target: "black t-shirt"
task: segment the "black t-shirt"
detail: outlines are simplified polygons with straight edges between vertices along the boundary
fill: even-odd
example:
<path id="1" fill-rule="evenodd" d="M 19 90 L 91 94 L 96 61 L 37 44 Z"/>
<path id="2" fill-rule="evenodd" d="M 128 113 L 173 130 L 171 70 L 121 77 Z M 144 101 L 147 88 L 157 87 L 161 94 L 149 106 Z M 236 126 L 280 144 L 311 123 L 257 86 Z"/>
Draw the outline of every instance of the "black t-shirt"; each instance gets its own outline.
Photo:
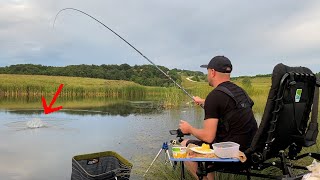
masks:
<path id="1" fill-rule="evenodd" d="M 236 103 L 233 98 L 221 91 L 215 89 L 210 92 L 206 98 L 204 107 L 205 111 L 205 120 L 211 118 L 215 118 L 219 119 L 218 127 L 216 137 L 214 142 L 220 142 L 231 141 L 236 142 L 240 144 L 240 150 L 243 151 L 250 147 L 251 142 L 253 137 L 257 130 L 257 124 L 253 114 L 252 109 L 248 110 L 237 109 Z M 223 117 L 230 112 L 235 110 L 236 108 L 238 112 L 230 118 L 229 122 L 229 130 L 227 131 L 224 127 L 222 121 Z M 220 84 L 218 86 L 230 87 L 234 89 L 242 89 L 235 84 L 231 82 L 227 81 Z"/>

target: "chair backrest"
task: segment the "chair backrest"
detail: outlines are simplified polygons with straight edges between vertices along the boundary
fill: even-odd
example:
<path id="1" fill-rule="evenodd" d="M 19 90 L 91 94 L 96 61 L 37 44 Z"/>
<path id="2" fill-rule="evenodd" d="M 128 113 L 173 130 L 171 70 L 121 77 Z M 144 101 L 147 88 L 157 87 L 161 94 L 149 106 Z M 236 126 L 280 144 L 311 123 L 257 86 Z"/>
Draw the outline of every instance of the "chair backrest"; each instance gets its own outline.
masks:
<path id="1" fill-rule="evenodd" d="M 249 149 L 245 152 L 249 154 L 259 153 L 263 160 L 277 156 L 280 150 L 284 150 L 294 143 L 298 147 L 310 146 L 316 143 L 316 139 L 318 132 L 317 116 L 318 108 L 318 98 L 313 98 L 318 96 L 318 89 L 316 86 L 317 79 L 310 69 L 303 67 L 289 67 L 283 64 L 279 64 L 274 67 L 272 75 L 272 82 L 263 116 L 262 117 L 261 123 Z M 312 118 L 310 118 L 311 108 L 315 109 L 312 114 Z"/>

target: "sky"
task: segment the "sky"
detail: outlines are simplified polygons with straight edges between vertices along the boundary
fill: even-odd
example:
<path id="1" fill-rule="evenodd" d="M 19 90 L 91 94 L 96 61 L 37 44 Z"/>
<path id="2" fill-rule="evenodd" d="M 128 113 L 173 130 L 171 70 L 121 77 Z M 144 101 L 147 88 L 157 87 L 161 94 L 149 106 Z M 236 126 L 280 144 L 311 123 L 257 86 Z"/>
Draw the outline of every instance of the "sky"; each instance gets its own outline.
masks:
<path id="1" fill-rule="evenodd" d="M 174 68 L 206 72 L 200 65 L 208 63 L 213 56 L 223 55 L 229 58 L 233 65 L 232 76 L 271 74 L 274 66 L 280 62 L 289 66 L 304 66 L 309 68 L 315 73 L 320 71 L 320 1 L 282 0 L 257 1 L 239 0 L 203 0 L 199 1 L 183 0 L 163 0 L 159 1 L 149 0 L 12 0 L 0 0 L 0 67 L 28 63 L 55 66 L 61 66 L 81 64 L 118 64 L 141 65 L 150 63 L 124 42 L 108 30 L 88 17 L 75 11 L 64 11 L 60 13 L 53 28 L 54 19 L 59 10 L 70 7 L 79 9 L 93 16 L 108 26 L 125 39 L 157 65 Z"/>

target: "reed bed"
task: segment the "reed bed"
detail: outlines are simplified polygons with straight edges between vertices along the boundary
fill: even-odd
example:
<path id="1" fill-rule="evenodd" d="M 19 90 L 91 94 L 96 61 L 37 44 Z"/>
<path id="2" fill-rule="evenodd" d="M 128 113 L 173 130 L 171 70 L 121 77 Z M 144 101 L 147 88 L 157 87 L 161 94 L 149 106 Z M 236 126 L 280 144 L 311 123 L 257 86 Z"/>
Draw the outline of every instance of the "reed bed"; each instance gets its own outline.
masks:
<path id="1" fill-rule="evenodd" d="M 179 106 L 180 102 L 184 100 L 185 96 L 177 87 L 149 87 L 140 85 L 133 82 L 119 80 L 108 80 L 89 78 L 55 76 L 31 75 L 16 75 L 0 74 L 0 97 L 2 101 L 4 98 L 19 99 L 33 99 L 37 99 L 39 103 L 39 97 L 43 96 L 46 98 L 51 99 L 56 92 L 60 84 L 64 84 L 63 88 L 58 98 L 70 99 L 78 97 L 85 98 L 117 98 L 133 100 L 134 99 L 142 100 L 149 99 L 161 101 L 164 108 L 173 108 Z M 38 103 L 35 107 L 40 107 Z"/>
<path id="2" fill-rule="evenodd" d="M 43 96 L 49 99 L 52 98 L 60 84 L 64 84 L 63 90 L 61 91 L 60 98 L 71 99 L 79 97 L 84 98 L 118 98 L 127 99 L 152 100 L 161 101 L 165 108 L 175 108 L 180 106 L 182 102 L 191 100 L 184 92 L 177 87 L 149 87 L 140 85 L 132 82 L 126 81 L 108 80 L 89 78 L 54 76 L 30 75 L 14 75 L 0 74 L 0 95 L 1 99 L 10 97 L 18 99 L 22 97 L 27 97 L 26 99 L 38 98 Z M 258 77 L 256 78 L 250 78 L 251 86 L 247 86 L 243 84 L 243 78 L 237 78 L 234 82 L 246 90 L 255 103 L 253 107 L 254 113 L 263 114 L 264 109 L 271 83 L 271 78 L 267 77 Z M 182 77 L 182 87 L 192 96 L 197 96 L 205 98 L 207 95 L 213 88 L 209 86 L 207 82 L 191 82 Z"/>
<path id="3" fill-rule="evenodd" d="M 190 98 L 183 93 L 178 87 L 147 87 L 128 81 L 108 80 L 89 78 L 54 76 L 32 75 L 16 75 L 0 74 L 0 97 L 11 97 L 19 99 L 20 97 L 37 98 L 43 96 L 48 99 L 52 98 L 60 84 L 65 84 L 60 94 L 60 98 L 66 98 L 71 99 L 76 97 L 89 98 L 103 97 L 114 98 L 137 99 L 148 99 L 161 101 L 165 108 L 177 108 L 182 102 L 187 100 L 190 101 Z M 255 102 L 254 111 L 257 112 L 262 112 L 265 104 L 266 98 L 271 81 L 270 78 L 252 78 L 252 87 L 244 87 Z M 190 95 L 205 98 L 207 95 L 213 88 L 209 86 L 207 82 L 191 82 L 186 80 L 186 77 L 182 77 L 182 85 Z M 240 77 L 234 82 L 242 86 Z"/>
<path id="4" fill-rule="evenodd" d="M 161 102 L 164 108 L 174 108 L 179 107 L 179 106 L 183 100 L 184 101 L 186 99 L 185 95 L 181 90 L 176 87 L 171 87 L 167 88 L 161 87 L 148 87 L 148 91 L 147 96 L 153 100 L 156 100 Z"/>
<path id="5" fill-rule="evenodd" d="M 146 87 L 140 85 L 132 82 L 126 81 L 107 80 L 88 78 L 69 77 L 55 76 L 27 75 L 14 75 L 0 74 L 0 97 L 19 97 L 26 96 L 30 97 L 47 96 L 53 96 L 57 90 L 60 84 L 64 84 L 63 90 L 61 92 L 60 97 L 77 97 L 79 96 L 84 97 L 126 97 L 131 98 L 138 97 L 142 97 L 146 95 Z"/>

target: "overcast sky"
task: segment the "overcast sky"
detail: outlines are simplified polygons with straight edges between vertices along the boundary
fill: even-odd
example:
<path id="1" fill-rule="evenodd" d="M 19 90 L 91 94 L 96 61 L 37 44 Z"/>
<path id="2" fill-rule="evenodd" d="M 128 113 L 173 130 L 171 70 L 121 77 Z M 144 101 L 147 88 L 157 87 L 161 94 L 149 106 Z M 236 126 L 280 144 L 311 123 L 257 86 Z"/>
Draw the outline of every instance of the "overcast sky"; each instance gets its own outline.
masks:
<path id="1" fill-rule="evenodd" d="M 292 66 L 305 66 L 316 72 L 320 72 L 320 1 L 283 0 L 255 1 L 236 0 L 232 1 L 204 0 L 199 1 L 181 0 L 164 0 L 158 1 L 142 0 L 5 0 L 0 0 L 0 66 L 29 63 L 56 66 L 61 66 L 79 64 L 121 64 L 138 65 L 150 63 L 104 27 L 85 16 L 75 11 L 64 11 L 59 15 L 54 28 L 52 27 L 55 16 L 61 8 L 71 7 L 79 9 L 97 18 L 119 34 L 155 63 L 165 67 L 202 71 L 199 65 L 207 63 L 214 55 L 226 55 L 232 62 L 234 67 L 233 76 L 264 74 L 271 73 L 273 68 L 276 64 L 281 63 Z"/>

